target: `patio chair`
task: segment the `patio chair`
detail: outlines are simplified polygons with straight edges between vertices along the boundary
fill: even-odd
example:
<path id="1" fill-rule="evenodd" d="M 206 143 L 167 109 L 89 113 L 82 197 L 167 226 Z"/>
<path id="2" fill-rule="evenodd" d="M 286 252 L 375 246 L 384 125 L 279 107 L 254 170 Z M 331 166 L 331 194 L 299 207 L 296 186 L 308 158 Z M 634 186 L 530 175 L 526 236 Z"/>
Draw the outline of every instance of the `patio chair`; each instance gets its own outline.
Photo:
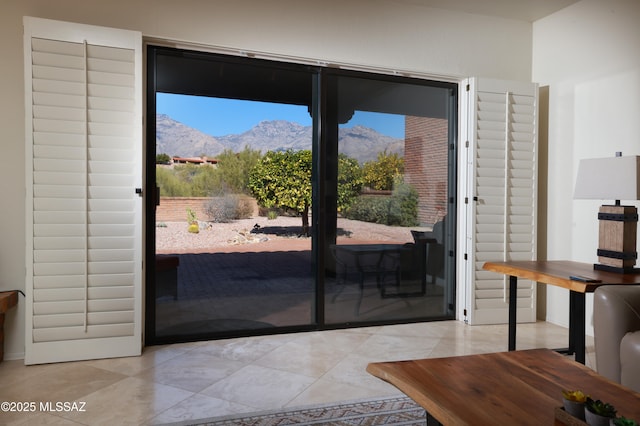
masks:
<path id="1" fill-rule="evenodd" d="M 382 290 L 383 286 L 382 283 L 386 280 L 388 276 L 396 276 L 398 269 L 397 263 L 400 258 L 387 255 L 388 250 L 382 247 L 377 251 L 377 245 L 362 244 L 364 251 L 353 250 L 353 246 L 349 246 L 351 251 L 339 245 L 332 245 L 330 249 L 336 265 L 336 282 L 339 286 L 338 291 L 332 296 L 332 303 L 334 303 L 350 282 L 358 285 L 358 297 L 354 310 L 356 317 L 360 312 L 360 308 L 364 294 L 366 284 L 372 277 L 377 288 Z"/>
<path id="2" fill-rule="evenodd" d="M 411 230 L 411 233 L 416 244 L 422 247 L 422 264 L 424 264 L 425 275 L 429 275 L 431 279 L 430 283 L 435 284 L 437 278 L 444 278 L 445 233 L 445 218 L 434 224 L 432 231 L 428 232 Z"/>

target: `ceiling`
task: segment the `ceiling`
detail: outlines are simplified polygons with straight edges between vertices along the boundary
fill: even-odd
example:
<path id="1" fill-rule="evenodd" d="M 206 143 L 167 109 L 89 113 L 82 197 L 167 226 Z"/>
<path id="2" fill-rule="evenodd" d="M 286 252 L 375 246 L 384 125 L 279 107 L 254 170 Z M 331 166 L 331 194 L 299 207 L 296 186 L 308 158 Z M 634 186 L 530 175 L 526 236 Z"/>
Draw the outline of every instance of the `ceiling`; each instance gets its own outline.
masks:
<path id="1" fill-rule="evenodd" d="M 394 0 L 401 3 L 413 4 L 474 14 L 486 15 L 532 22 L 554 13 L 564 8 L 580 1 L 581 0 Z"/>

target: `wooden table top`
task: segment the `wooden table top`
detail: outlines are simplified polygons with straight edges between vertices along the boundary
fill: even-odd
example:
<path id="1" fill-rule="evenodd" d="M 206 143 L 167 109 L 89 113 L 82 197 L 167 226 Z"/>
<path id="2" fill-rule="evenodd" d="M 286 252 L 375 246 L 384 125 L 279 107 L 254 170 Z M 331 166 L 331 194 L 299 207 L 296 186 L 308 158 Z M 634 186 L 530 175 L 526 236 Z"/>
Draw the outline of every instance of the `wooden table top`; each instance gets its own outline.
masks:
<path id="1" fill-rule="evenodd" d="M 583 293 L 592 292 L 599 286 L 609 284 L 640 284 L 640 274 L 624 274 L 595 270 L 592 264 L 569 261 L 522 261 L 486 262 L 482 269 L 514 276 L 556 286 Z M 602 281 L 598 283 L 590 283 L 573 280 L 569 277 L 577 275 L 591 278 Z"/>
<path id="2" fill-rule="evenodd" d="M 554 425 L 555 408 L 562 406 L 562 390 L 581 390 L 595 399 L 600 399 L 615 406 L 619 415 L 640 420 L 640 394 L 602 377 L 587 367 L 548 349 L 517 351 L 455 357 L 372 363 L 366 368 L 369 373 L 392 384 L 418 403 L 443 425 Z"/>
<path id="3" fill-rule="evenodd" d="M 18 301 L 18 291 L 6 291 L 4 292 L 0 292 L 0 313 L 4 313 L 11 308 L 17 305 Z"/>

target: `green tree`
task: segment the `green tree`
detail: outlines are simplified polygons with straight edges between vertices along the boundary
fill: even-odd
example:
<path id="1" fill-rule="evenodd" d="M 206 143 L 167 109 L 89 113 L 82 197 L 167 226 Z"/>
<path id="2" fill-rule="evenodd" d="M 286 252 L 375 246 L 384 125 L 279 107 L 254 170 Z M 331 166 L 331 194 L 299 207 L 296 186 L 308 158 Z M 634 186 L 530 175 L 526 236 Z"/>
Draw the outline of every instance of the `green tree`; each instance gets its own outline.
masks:
<path id="1" fill-rule="evenodd" d="M 175 174 L 173 170 L 163 167 L 156 167 L 156 182 L 160 190 L 160 195 L 166 197 L 191 196 L 191 191 L 190 187 Z"/>
<path id="2" fill-rule="evenodd" d="M 240 194 L 249 194 L 249 173 L 261 158 L 261 154 L 259 150 L 254 150 L 249 147 L 245 147 L 242 151 L 236 153 L 229 149 L 225 149 L 221 154 L 217 156 L 218 162 L 217 172 L 220 174 L 220 181 L 225 191 Z"/>
<path id="3" fill-rule="evenodd" d="M 280 152 L 268 151 L 257 163 L 249 175 L 249 188 L 260 205 L 267 208 L 280 207 L 292 209 L 301 214 L 303 233 L 309 236 L 309 208 L 311 204 L 312 192 L 311 178 L 312 164 L 312 154 L 310 150 L 304 150 L 298 151 L 288 150 Z"/>
<path id="4" fill-rule="evenodd" d="M 221 182 L 220 175 L 214 167 L 207 165 L 194 166 L 197 168 L 191 179 L 191 196 L 198 197 L 208 197 L 222 186 Z"/>
<path id="5" fill-rule="evenodd" d="M 404 175 L 404 159 L 396 153 L 389 153 L 386 151 L 379 153 L 375 161 L 366 162 L 363 166 L 363 175 L 364 185 L 376 190 L 392 190 L 395 180 Z"/>
<path id="6" fill-rule="evenodd" d="M 168 154 L 164 153 L 162 153 L 156 155 L 156 164 L 169 164 L 171 160 L 171 158 Z"/>
<path id="7" fill-rule="evenodd" d="M 337 208 L 338 212 L 342 212 L 348 209 L 358 195 L 360 194 L 363 184 L 362 170 L 357 160 L 340 153 L 338 159 L 338 171 L 337 194 Z"/>
<path id="8" fill-rule="evenodd" d="M 161 192 L 161 196 L 178 197 L 204 197 L 209 196 L 221 186 L 220 178 L 215 168 L 210 166 L 204 165 L 201 166 L 190 164 L 178 165 L 171 169 L 160 166 L 156 166 L 156 181 Z"/>

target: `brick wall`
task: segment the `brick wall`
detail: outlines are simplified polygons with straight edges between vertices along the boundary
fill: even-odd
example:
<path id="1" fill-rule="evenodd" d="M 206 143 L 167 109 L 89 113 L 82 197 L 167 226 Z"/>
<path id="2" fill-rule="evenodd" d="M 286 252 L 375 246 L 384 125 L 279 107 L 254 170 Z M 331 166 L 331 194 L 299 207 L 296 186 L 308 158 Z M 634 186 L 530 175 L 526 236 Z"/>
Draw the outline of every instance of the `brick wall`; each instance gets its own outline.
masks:
<path id="1" fill-rule="evenodd" d="M 161 197 L 159 206 L 156 207 L 156 222 L 187 222 L 187 208 L 191 208 L 196 213 L 198 220 L 206 220 L 207 216 L 204 210 L 204 207 L 209 198 L 193 197 Z"/>
<path id="2" fill-rule="evenodd" d="M 412 185 L 418 192 L 419 196 L 418 217 L 419 222 L 424 225 L 432 225 L 443 217 L 447 210 L 448 176 L 448 123 L 446 119 L 423 117 L 405 116 L 405 182 Z"/>
<path id="3" fill-rule="evenodd" d="M 191 208 L 196 213 L 198 220 L 205 221 L 209 220 L 209 219 L 205 211 L 206 204 L 209 202 L 210 198 L 206 197 L 161 197 L 160 201 L 160 205 L 156 207 L 156 222 L 187 222 L 187 208 Z M 254 207 L 254 216 L 257 211 L 257 205 L 253 199 Z"/>

